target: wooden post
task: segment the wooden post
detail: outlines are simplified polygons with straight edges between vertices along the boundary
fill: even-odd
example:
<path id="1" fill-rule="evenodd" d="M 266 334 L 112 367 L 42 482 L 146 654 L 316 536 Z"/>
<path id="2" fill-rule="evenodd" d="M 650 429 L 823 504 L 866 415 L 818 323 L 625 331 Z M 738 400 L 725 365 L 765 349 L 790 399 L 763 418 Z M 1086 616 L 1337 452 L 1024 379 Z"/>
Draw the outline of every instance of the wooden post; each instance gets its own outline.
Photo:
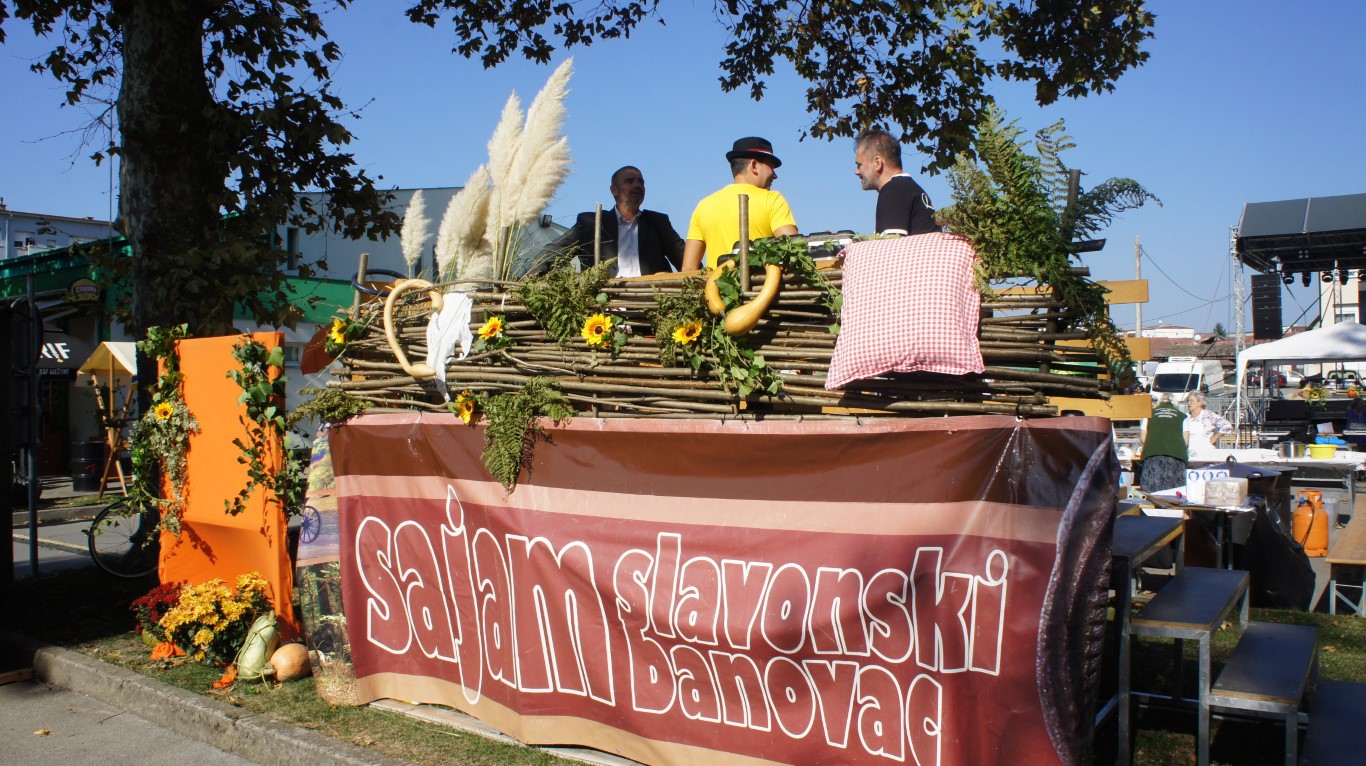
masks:
<path id="1" fill-rule="evenodd" d="M 749 242 L 749 226 L 748 195 L 742 193 L 739 197 L 739 261 L 740 279 L 742 292 L 750 292 L 751 284 L 748 260 Z"/>
<path id="2" fill-rule="evenodd" d="M 600 265 L 601 247 L 601 226 L 603 209 L 601 203 L 595 203 L 595 210 L 594 239 L 594 258 L 593 262 L 595 266 Z"/>
<path id="3" fill-rule="evenodd" d="M 367 278 L 368 262 L 368 252 L 362 252 L 359 257 L 358 265 L 358 269 L 355 280 L 357 287 L 354 291 L 352 311 L 353 317 L 359 309 L 361 302 L 361 293 L 359 286 L 364 284 Z"/>

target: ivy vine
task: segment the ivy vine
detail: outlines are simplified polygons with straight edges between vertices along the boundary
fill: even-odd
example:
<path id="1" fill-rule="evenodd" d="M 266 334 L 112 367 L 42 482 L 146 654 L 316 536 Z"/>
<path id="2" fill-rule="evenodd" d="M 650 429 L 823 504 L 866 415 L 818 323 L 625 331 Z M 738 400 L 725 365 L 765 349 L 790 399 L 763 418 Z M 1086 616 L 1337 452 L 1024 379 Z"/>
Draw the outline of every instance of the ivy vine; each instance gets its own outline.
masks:
<path id="1" fill-rule="evenodd" d="M 188 326 L 184 324 L 168 328 L 151 327 L 137 347 L 147 356 L 158 360 L 161 373 L 151 392 L 152 407 L 139 418 L 132 431 L 130 442 L 130 455 L 133 468 L 133 477 L 128 489 L 128 506 L 133 512 L 157 517 L 159 527 L 179 536 L 186 500 L 187 466 L 186 458 L 190 436 L 199 431 L 199 424 L 184 403 L 181 385 L 183 380 L 175 343 L 188 337 Z M 155 481 L 158 476 L 168 491 L 164 499 Z"/>
<path id="2" fill-rule="evenodd" d="M 762 356 L 749 347 L 744 337 L 733 337 L 724 330 L 724 315 L 715 318 L 707 311 L 700 280 L 686 280 L 678 297 L 656 294 L 657 308 L 651 315 L 662 364 L 675 365 L 679 356 L 696 372 L 705 366 L 714 371 L 722 384 L 742 398 L 757 393 L 772 396 L 781 395 L 782 379 Z M 776 264 L 805 282 L 820 293 L 819 303 L 837 315 L 842 305 L 842 294 L 822 273 L 808 253 L 805 240 L 794 238 L 768 238 L 754 241 L 748 261 L 752 270 Z M 722 272 L 716 283 L 728 313 L 745 302 L 737 268 Z M 832 334 L 839 331 L 836 323 L 828 328 Z"/>
<path id="3" fill-rule="evenodd" d="M 303 505 L 305 465 L 291 451 L 282 449 L 288 430 L 288 422 L 283 405 L 287 382 L 283 374 L 271 375 L 272 368 L 281 369 L 284 363 L 283 348 L 269 348 L 245 335 L 233 348 L 233 357 L 241 367 L 226 373 L 242 390 L 238 403 L 245 406 L 246 415 L 238 418 L 245 428 L 245 439 L 235 438 L 232 443 L 242 452 L 237 461 L 247 466 L 248 482 L 231 500 L 225 500 L 225 512 L 234 516 L 246 510 L 246 502 L 257 487 L 270 491 L 287 516 L 296 514 Z M 278 470 L 269 462 L 274 448 L 285 452 Z"/>

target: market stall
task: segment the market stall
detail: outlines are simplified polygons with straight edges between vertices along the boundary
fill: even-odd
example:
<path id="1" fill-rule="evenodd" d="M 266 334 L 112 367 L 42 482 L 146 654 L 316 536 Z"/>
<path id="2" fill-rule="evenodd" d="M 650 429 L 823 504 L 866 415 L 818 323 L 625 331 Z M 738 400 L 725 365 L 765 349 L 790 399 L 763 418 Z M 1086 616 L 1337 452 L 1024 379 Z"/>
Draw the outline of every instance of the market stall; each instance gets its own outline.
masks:
<path id="1" fill-rule="evenodd" d="M 130 341 L 122 342 L 104 341 L 79 366 L 79 373 L 89 375 L 102 427 L 106 451 L 98 483 L 100 498 L 104 495 L 111 481 L 117 480 L 121 493 L 127 494 L 130 477 L 125 475 L 120 458 L 127 446 L 125 428 L 134 416 L 136 389 L 136 344 Z"/>

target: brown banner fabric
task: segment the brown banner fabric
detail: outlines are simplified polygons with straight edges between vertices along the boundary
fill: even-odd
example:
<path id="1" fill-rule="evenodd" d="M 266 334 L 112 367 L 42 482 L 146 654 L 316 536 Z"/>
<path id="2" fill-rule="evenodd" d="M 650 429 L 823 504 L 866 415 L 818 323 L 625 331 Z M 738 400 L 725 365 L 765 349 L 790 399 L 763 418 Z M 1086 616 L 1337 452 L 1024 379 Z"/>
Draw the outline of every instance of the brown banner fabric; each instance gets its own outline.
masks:
<path id="1" fill-rule="evenodd" d="M 1087 763 L 1100 655 L 1117 466 L 1106 420 L 1073 417 L 1033 422 L 1001 417 L 794 423 L 575 419 L 536 447 L 532 468 L 509 496 L 482 468 L 483 431 L 449 417 L 413 413 L 359 417 L 329 434 L 337 495 L 342 598 L 359 699 L 390 697 L 446 704 L 477 715 L 525 742 L 587 745 L 651 763 L 952 764 Z"/>

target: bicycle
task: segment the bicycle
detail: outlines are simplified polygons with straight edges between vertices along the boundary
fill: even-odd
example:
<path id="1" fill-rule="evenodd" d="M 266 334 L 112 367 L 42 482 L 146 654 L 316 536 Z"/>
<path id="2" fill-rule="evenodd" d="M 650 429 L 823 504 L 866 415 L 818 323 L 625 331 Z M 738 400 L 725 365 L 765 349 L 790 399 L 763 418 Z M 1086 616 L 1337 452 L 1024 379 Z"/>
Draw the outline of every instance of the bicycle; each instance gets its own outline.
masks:
<path id="1" fill-rule="evenodd" d="M 86 532 L 91 559 L 104 571 L 114 576 L 131 579 L 145 576 L 156 571 L 159 557 L 158 521 L 154 514 L 136 512 L 129 506 L 127 498 L 120 498 L 97 514 Z"/>

